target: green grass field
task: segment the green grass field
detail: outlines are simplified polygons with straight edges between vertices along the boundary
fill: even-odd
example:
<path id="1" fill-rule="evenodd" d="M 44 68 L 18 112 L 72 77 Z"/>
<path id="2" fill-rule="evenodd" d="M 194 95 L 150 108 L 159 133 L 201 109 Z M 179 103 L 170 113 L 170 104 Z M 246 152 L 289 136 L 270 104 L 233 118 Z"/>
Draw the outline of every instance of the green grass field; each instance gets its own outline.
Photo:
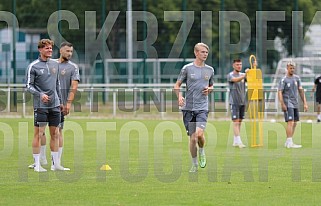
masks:
<path id="1" fill-rule="evenodd" d="M 103 120 L 67 119 L 65 126 L 65 144 L 63 158 L 63 165 L 71 168 L 71 172 L 55 172 L 37 173 L 26 167 L 32 162 L 31 145 L 33 134 L 33 128 L 32 119 L 1 119 L 0 124 L 0 205 L 33 205 L 37 204 L 54 205 L 234 205 L 320 205 L 321 199 L 321 125 L 303 123 L 298 125 L 294 139 L 294 143 L 302 143 L 303 149 L 292 150 L 284 148 L 285 132 L 283 123 L 264 123 L 264 148 L 249 148 L 241 149 L 232 147 L 232 128 L 229 121 L 221 121 L 209 122 L 207 126 L 207 139 L 206 152 L 209 165 L 204 169 L 199 169 L 198 173 L 194 174 L 189 173 L 191 162 L 188 149 L 188 140 L 181 121 L 133 120 Z M 242 128 L 242 138 L 244 143 L 250 142 L 250 124 L 246 122 L 246 129 Z M 107 163 L 113 169 L 109 171 L 102 171 L 98 168 Z M 47 146 L 47 160 L 50 155 L 49 146 Z"/>

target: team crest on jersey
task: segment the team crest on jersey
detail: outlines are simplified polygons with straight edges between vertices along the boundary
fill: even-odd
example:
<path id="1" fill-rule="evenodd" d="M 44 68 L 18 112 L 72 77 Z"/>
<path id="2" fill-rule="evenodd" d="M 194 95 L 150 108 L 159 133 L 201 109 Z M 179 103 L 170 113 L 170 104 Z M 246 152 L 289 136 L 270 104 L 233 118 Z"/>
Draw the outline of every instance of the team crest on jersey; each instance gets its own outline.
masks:
<path id="1" fill-rule="evenodd" d="M 55 74 L 57 70 L 55 69 L 57 68 L 53 68 L 51 69 L 52 73 L 54 73 Z"/>
<path id="2" fill-rule="evenodd" d="M 291 84 L 289 83 L 287 83 L 287 87 L 290 87 Z"/>
<path id="3" fill-rule="evenodd" d="M 44 73 L 44 69 L 40 69 L 40 71 L 43 75 Z"/>
<path id="4" fill-rule="evenodd" d="M 204 78 L 205 80 L 209 80 L 209 76 L 207 75 L 205 75 Z"/>
<path id="5" fill-rule="evenodd" d="M 64 68 L 61 72 L 61 75 L 65 75 L 66 71 Z"/>
<path id="6" fill-rule="evenodd" d="M 191 78 L 195 78 L 195 74 L 191 74 Z"/>
<path id="7" fill-rule="evenodd" d="M 298 81 L 295 81 L 295 85 L 296 87 L 298 83 L 296 82 Z"/>

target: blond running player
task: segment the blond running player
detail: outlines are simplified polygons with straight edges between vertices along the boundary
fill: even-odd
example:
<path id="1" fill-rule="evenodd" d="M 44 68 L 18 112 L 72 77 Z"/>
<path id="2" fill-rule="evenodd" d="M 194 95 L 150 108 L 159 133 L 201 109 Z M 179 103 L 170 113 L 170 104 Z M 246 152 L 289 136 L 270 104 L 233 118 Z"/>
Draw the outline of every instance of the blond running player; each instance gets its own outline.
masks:
<path id="1" fill-rule="evenodd" d="M 205 141 L 204 132 L 206 125 L 208 114 L 208 94 L 213 90 L 214 76 L 214 70 L 212 67 L 205 64 L 209 51 L 209 47 L 203 43 L 197 43 L 194 48 L 195 59 L 194 62 L 185 65 L 181 70 L 174 88 L 176 94 L 178 98 L 178 103 L 181 108 L 182 106 L 183 117 L 183 121 L 188 135 L 190 136 L 189 147 L 192 159 L 192 166 L 189 172 L 197 172 L 198 168 L 197 149 L 197 144 L 199 147 L 199 155 L 200 167 L 203 168 L 206 166 L 206 158 L 204 149 Z M 186 82 L 186 100 L 182 95 L 180 89 L 182 82 Z"/>

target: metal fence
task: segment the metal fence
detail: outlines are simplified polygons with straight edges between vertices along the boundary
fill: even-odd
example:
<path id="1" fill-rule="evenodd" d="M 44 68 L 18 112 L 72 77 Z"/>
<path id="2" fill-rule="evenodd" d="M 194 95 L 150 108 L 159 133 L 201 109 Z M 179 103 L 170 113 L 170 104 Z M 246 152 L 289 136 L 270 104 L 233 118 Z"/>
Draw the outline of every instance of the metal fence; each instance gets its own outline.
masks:
<path id="1" fill-rule="evenodd" d="M 177 97 L 173 90 L 173 84 L 80 84 L 73 105 L 71 116 L 79 118 L 98 118 L 102 117 L 107 118 L 158 118 L 163 119 L 180 118 L 180 109 L 177 104 Z M 20 84 L 10 85 L 2 84 L 0 87 L 0 110 L 3 116 L 32 117 L 33 113 L 33 103 L 31 94 L 25 91 L 24 85 Z M 217 82 L 214 86 L 214 90 L 209 96 L 209 119 L 229 118 L 229 90 L 226 84 Z M 279 106 L 277 95 L 269 95 L 272 93 L 276 94 L 277 89 L 271 88 L 271 84 L 264 84 L 265 109 L 264 114 L 265 119 L 276 118 L 282 117 L 282 112 Z M 310 116 L 316 111 L 316 107 L 314 103 L 314 98 L 310 95 L 313 84 L 309 83 L 303 83 L 309 106 L 309 112 L 304 114 Z M 270 96 L 276 96 L 272 99 L 269 99 Z"/>

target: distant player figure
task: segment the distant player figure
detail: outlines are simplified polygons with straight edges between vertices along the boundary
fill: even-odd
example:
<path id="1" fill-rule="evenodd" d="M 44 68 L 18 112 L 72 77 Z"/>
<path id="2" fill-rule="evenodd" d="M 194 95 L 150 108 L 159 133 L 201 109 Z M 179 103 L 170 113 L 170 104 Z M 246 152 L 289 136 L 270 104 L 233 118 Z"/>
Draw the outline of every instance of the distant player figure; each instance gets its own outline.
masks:
<path id="1" fill-rule="evenodd" d="M 284 113 L 285 122 L 287 122 L 286 134 L 287 138 L 285 144 L 285 148 L 301 148 L 303 145 L 297 145 L 293 143 L 293 136 L 296 126 L 297 121 L 299 121 L 299 111 L 298 94 L 299 94 L 304 104 L 304 111 L 308 111 L 308 107 L 305 95 L 302 86 L 301 81 L 299 76 L 294 74 L 295 68 L 295 63 L 291 62 L 287 62 L 287 71 L 286 76 L 281 79 L 279 83 L 278 90 L 278 95 L 282 110 Z"/>
<path id="2" fill-rule="evenodd" d="M 184 126 L 185 126 L 187 133 L 190 137 L 189 146 L 190 152 L 192 159 L 192 166 L 189 172 L 198 172 L 197 146 L 198 145 L 200 167 L 203 168 L 206 166 L 206 158 L 204 149 L 205 141 L 204 132 L 208 116 L 208 94 L 213 90 L 214 76 L 214 70 L 212 67 L 205 64 L 209 51 L 209 47 L 203 43 L 197 43 L 194 48 L 195 59 L 194 62 L 185 65 L 181 70 L 174 88 L 176 94 L 178 98 L 178 104 L 182 109 Z M 181 84 L 186 81 L 186 94 L 184 99 L 180 90 Z"/>
<path id="3" fill-rule="evenodd" d="M 317 107 L 317 122 L 321 122 L 321 117 L 320 113 L 321 109 L 321 75 L 317 77 L 314 82 L 314 86 L 312 90 L 311 97 L 312 97 L 314 93 L 315 91 L 315 95 Z"/>

